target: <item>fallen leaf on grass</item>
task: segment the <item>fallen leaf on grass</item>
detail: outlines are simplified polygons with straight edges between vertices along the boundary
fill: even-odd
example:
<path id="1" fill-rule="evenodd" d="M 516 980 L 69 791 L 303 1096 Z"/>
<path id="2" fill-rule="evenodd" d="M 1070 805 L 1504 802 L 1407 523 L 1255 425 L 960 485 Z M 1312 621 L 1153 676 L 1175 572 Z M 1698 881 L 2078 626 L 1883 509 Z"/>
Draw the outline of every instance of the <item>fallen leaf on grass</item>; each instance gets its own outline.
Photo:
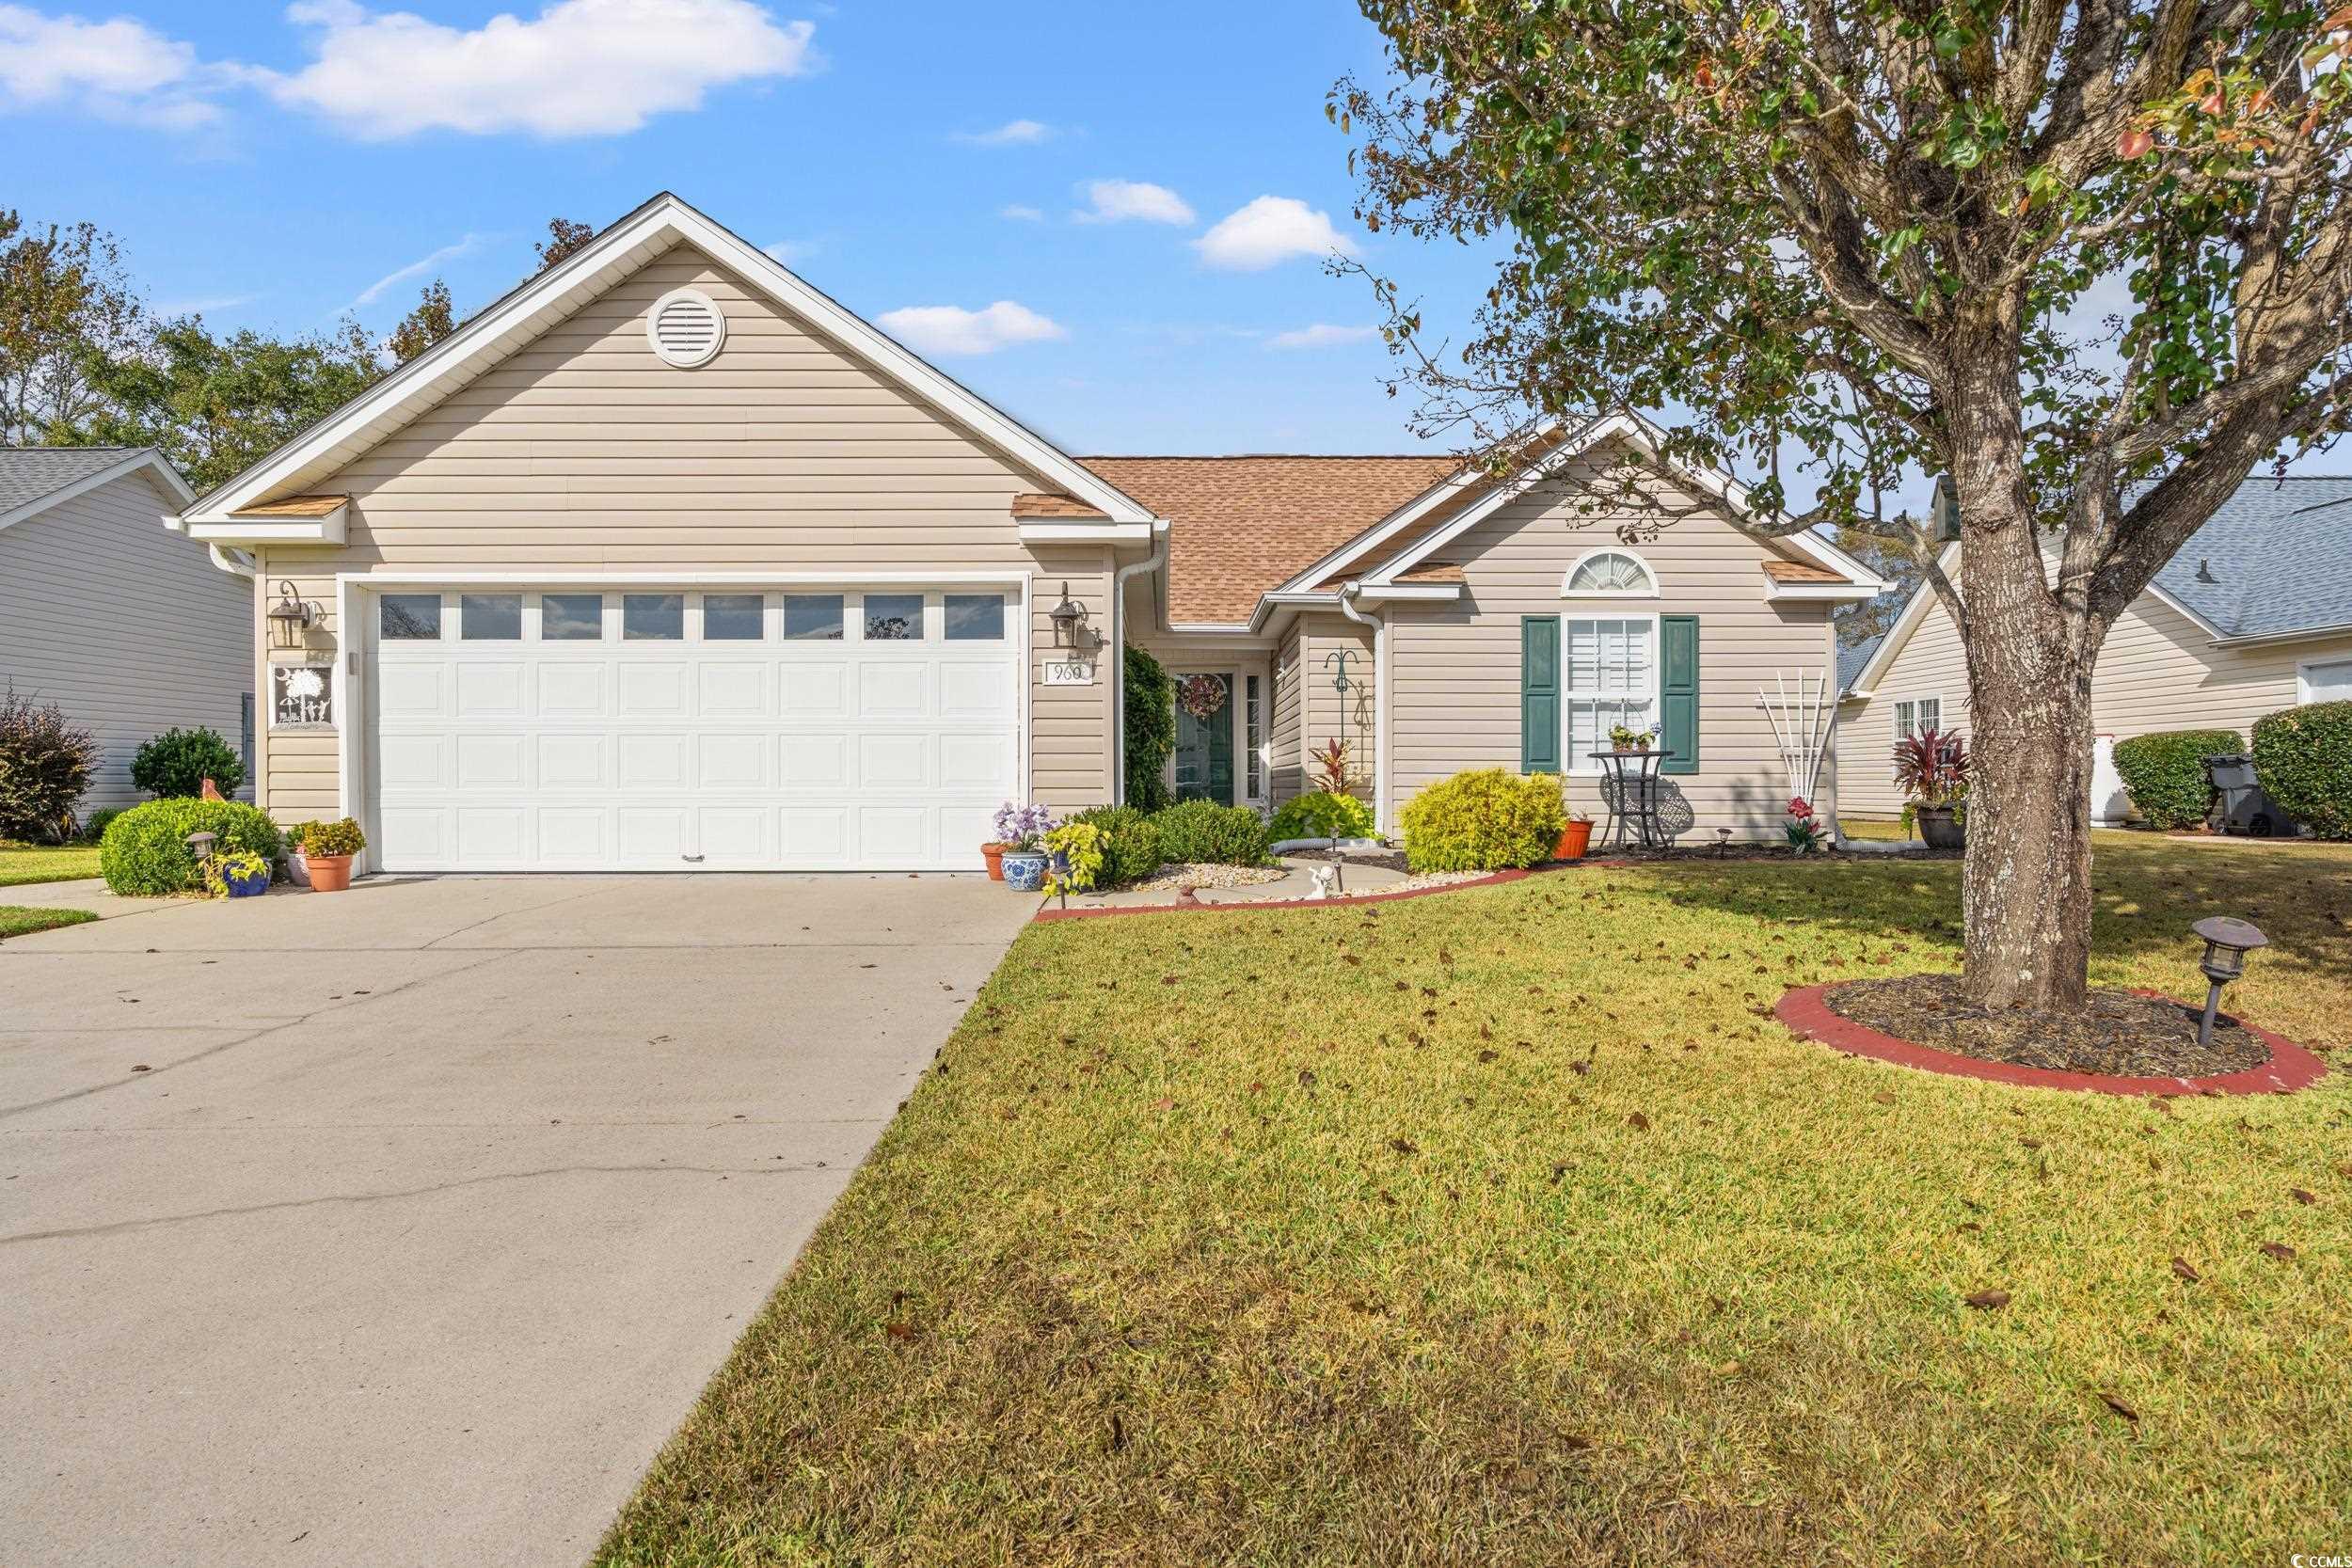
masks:
<path id="1" fill-rule="evenodd" d="M 2289 1194 L 2298 1204 L 2309 1206 L 2317 1203 L 2317 1198 L 2313 1193 L 2298 1187 L 2290 1187 Z"/>
<path id="2" fill-rule="evenodd" d="M 1152 1101 L 1150 1108 L 1154 1111 L 1163 1112 L 1169 1111 L 1175 1108 L 1176 1103 L 1172 1098 L 1163 1097 Z"/>
<path id="3" fill-rule="evenodd" d="M 1997 1289 L 1989 1289 L 1973 1293 L 1964 1298 L 1966 1306 L 1981 1310 L 1995 1310 L 2006 1307 L 2013 1299 L 2009 1291 Z"/>
<path id="4" fill-rule="evenodd" d="M 1648 1131 L 1650 1124 L 1647 1117 L 1642 1112 L 1636 1111 L 1628 1117 L 1628 1125 L 1637 1131 Z"/>
<path id="5" fill-rule="evenodd" d="M 1419 1152 L 1418 1146 L 1402 1136 L 1390 1139 L 1388 1147 L 1396 1153 L 1407 1155 Z"/>
<path id="6" fill-rule="evenodd" d="M 1896 1103 L 1897 1097 L 1890 1091 L 1883 1090 L 1872 1095 L 1873 1102 L 1883 1105 L 1890 1105 Z"/>
<path id="7" fill-rule="evenodd" d="M 892 1322 L 885 1324 L 886 1333 L 891 1338 L 903 1341 L 915 1338 L 915 1332 L 912 1325 L 898 1322 Z"/>
<path id="8" fill-rule="evenodd" d="M 2098 1396 L 2106 1406 L 2127 1421 L 2137 1423 L 2140 1418 L 2139 1413 L 2131 1405 L 2116 1394 L 2104 1390 L 2098 1390 Z"/>
<path id="9" fill-rule="evenodd" d="M 2266 1256 L 2280 1261 L 2293 1260 L 2298 1255 L 2293 1246 L 2274 1241 L 2266 1241 L 2260 1244 L 2260 1250 Z"/>
<path id="10" fill-rule="evenodd" d="M 2190 1283 L 2199 1283 L 2201 1278 L 2200 1272 L 2183 1257 L 2176 1255 L 2170 1259 L 2170 1268 L 2173 1275 L 2181 1280 Z"/>

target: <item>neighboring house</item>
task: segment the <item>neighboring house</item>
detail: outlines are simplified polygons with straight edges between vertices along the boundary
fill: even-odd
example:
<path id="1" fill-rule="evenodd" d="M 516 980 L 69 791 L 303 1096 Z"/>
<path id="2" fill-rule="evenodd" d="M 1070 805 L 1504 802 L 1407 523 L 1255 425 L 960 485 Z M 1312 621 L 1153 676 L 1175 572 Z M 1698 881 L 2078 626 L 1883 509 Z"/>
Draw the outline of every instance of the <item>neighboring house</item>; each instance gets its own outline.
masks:
<path id="1" fill-rule="evenodd" d="M 1011 798 L 1073 810 L 1122 793 L 1120 648 L 1138 643 L 1196 684 L 1180 722 L 1176 782 L 1183 794 L 1269 805 L 1308 786 L 1308 751 L 1342 735 L 1386 823 L 1422 785 L 1470 766 L 1567 771 L 1575 805 L 1601 808 L 1589 757 L 1613 720 L 1663 725 L 1676 826 L 1776 834 L 1788 784 L 1758 687 L 1834 678 L 1831 607 L 1885 586 L 1813 534 L 1763 540 L 1732 525 L 1744 499 L 1720 477 L 1666 470 L 1638 421 L 1611 419 L 1565 436 L 1528 471 L 1500 485 L 1435 457 L 1071 458 L 689 206 L 660 196 L 279 451 L 183 510 L 177 525 L 200 541 L 252 553 L 272 598 L 284 579 L 310 623 L 278 622 L 263 659 L 262 800 L 278 817 L 359 816 L 379 869 L 973 868 L 995 806 Z M 1586 517 L 1578 504 L 1604 464 L 1644 471 L 1653 506 Z M 1652 528 L 1660 504 L 1684 514 L 1630 546 L 1614 525 Z"/>
<path id="2" fill-rule="evenodd" d="M 2352 699 L 2352 476 L 2249 480 L 2200 529 L 2118 619 L 2098 657 L 2091 686 L 2094 731 L 2112 741 L 2158 731 L 2233 728 L 2245 736 L 2258 717 L 2300 704 Z M 1891 751 L 1899 735 L 1929 726 L 1968 735 L 1972 729 L 1964 656 L 1956 626 L 1932 592 L 1922 585 L 1882 641 L 1842 654 L 1838 742 L 1842 808 L 1858 818 L 1898 816 L 1905 801 L 1892 781 Z M 1956 546 L 1944 558 L 1947 572 L 1958 571 Z"/>
<path id="3" fill-rule="evenodd" d="M 253 758 L 256 626 L 253 590 L 242 578 L 221 572 L 204 546 L 161 530 L 193 496 L 172 467 L 151 448 L 0 448 L 0 686 L 58 705 L 75 723 L 91 731 L 102 748 L 101 763 L 76 814 L 133 804 L 144 797 L 130 784 L 130 763 L 143 741 L 171 727 L 210 727 Z"/>

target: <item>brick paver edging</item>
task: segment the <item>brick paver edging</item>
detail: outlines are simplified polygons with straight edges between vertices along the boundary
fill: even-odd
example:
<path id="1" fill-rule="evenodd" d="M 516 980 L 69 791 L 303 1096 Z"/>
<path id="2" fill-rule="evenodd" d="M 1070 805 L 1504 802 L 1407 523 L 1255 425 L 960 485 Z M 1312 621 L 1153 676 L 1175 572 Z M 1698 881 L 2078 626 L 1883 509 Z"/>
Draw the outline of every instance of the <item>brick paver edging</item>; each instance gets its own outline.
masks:
<path id="1" fill-rule="evenodd" d="M 1178 913 L 1335 908 L 1411 899 L 1516 881 L 1539 874 L 1581 868 L 1623 869 L 1635 866 L 1631 861 L 1584 859 L 1576 861 L 1550 863 L 1530 869 L 1511 869 L 1469 880 L 1403 891 L 1339 895 L 1320 899 L 1243 900 L 1211 903 L 1197 900 L 1173 903 L 1063 910 L 1044 907 L 1032 918 L 1041 922 Z"/>
<path id="2" fill-rule="evenodd" d="M 1774 1009 L 1781 1022 L 1796 1033 L 1844 1053 L 1924 1070 L 2022 1086 L 2127 1095 L 2236 1095 L 2292 1092 L 2316 1083 L 2327 1071 L 2326 1065 L 2304 1047 L 2240 1020 L 2233 1020 L 2270 1047 L 2270 1061 L 2253 1069 L 2202 1078 L 2105 1076 L 1980 1060 L 1897 1038 L 1838 1015 L 1826 1006 L 1825 993 L 1847 981 L 1797 989 L 1785 993 Z M 2136 990 L 2136 994 L 2165 1000 L 2160 992 Z"/>

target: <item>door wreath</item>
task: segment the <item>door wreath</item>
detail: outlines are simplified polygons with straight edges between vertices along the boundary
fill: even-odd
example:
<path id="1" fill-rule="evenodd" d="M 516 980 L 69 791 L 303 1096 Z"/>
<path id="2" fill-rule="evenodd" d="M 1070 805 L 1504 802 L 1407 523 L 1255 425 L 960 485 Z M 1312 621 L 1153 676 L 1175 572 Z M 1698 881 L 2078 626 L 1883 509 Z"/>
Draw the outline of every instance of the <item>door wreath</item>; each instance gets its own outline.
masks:
<path id="1" fill-rule="evenodd" d="M 1207 721 L 1223 709 L 1228 696 L 1228 687 L 1224 677 L 1216 674 L 1200 673 L 1184 677 L 1177 685 L 1177 701 L 1183 710 L 1198 721 Z"/>

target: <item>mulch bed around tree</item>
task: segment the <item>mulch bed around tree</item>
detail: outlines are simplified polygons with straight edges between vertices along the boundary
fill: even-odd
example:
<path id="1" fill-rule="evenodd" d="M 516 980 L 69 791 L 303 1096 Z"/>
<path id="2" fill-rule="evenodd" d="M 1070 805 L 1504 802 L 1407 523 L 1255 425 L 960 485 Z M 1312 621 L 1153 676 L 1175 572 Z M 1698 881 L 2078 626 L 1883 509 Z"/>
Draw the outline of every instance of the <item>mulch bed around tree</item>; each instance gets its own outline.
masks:
<path id="1" fill-rule="evenodd" d="M 2265 1041 L 2225 1016 L 2217 1019 L 2211 1048 L 2201 1050 L 2197 1040 L 2199 1012 L 2177 1002 L 2118 990 L 2094 990 L 2085 1013 L 2058 1019 L 2020 1011 L 1991 1011 L 1965 1001 L 1958 975 L 1935 974 L 1839 985 L 1823 996 L 1823 1006 L 1838 1016 L 1901 1040 L 1979 1060 L 2043 1069 L 2125 1078 L 2204 1078 L 2261 1067 L 2272 1054 Z"/>

